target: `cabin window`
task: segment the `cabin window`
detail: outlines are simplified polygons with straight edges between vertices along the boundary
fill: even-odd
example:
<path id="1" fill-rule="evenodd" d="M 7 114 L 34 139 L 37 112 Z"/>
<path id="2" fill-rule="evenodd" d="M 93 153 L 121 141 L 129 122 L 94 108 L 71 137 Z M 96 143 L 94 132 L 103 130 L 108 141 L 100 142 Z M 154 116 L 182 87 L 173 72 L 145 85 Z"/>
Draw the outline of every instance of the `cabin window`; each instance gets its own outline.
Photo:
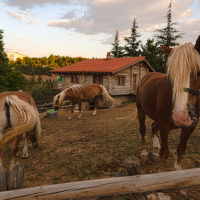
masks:
<path id="1" fill-rule="evenodd" d="M 120 86 L 124 86 L 125 84 L 125 76 L 118 76 L 117 79 L 117 85 Z"/>
<path id="2" fill-rule="evenodd" d="M 136 81 L 137 75 L 135 74 L 133 74 L 133 85 L 136 86 Z"/>
<path id="3" fill-rule="evenodd" d="M 94 78 L 93 83 L 94 83 L 98 84 L 103 85 L 103 75 L 94 75 Z"/>
<path id="4" fill-rule="evenodd" d="M 71 80 L 72 83 L 76 83 L 79 84 L 79 75 L 72 75 Z"/>

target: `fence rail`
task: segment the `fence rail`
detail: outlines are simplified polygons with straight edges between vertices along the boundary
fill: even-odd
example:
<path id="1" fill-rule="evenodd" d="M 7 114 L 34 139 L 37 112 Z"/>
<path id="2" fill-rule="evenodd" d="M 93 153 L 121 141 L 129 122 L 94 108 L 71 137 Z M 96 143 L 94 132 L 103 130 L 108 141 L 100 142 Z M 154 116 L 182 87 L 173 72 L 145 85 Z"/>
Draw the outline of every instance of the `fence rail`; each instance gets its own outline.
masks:
<path id="1" fill-rule="evenodd" d="M 154 191 L 156 190 L 169 189 L 177 187 L 185 187 L 192 186 L 200 184 L 200 168 L 191 169 L 179 171 L 159 173 L 156 174 L 140 175 L 125 177 L 121 177 L 101 179 L 85 181 L 67 183 L 54 185 L 50 185 L 30 188 L 18 190 L 11 191 L 1 192 L 0 199 L 3 200 L 12 200 L 16 199 L 25 200 L 35 199 L 40 200 L 55 200 L 81 198 L 87 198 L 103 196 L 112 196 L 129 194 L 134 193 L 140 193 Z"/>

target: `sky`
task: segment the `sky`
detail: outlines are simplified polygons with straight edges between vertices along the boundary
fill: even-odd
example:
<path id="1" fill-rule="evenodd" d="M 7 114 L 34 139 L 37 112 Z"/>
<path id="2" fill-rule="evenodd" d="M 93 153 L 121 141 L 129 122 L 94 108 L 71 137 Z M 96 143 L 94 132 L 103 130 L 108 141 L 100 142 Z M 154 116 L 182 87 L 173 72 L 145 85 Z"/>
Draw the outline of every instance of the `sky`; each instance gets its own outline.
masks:
<path id="1" fill-rule="evenodd" d="M 0 0 L 0 29 L 4 29 L 4 47 L 5 51 L 19 52 L 30 57 L 47 57 L 51 54 L 55 55 L 75 57 L 98 58 L 105 58 L 107 53 L 111 51 L 117 29 L 118 29 L 120 40 L 120 45 L 124 47 L 124 37 L 130 36 L 130 31 L 135 17 L 138 27 L 138 31 L 141 35 L 140 39 L 144 45 L 148 38 L 153 38 L 156 29 L 165 28 L 167 20 L 166 16 L 170 0 L 55 0 Z M 173 27 L 181 33 L 184 33 L 183 38 L 178 40 L 179 43 L 185 43 L 190 42 L 195 43 L 197 38 L 200 34 L 200 0 L 172 0 L 172 21 L 179 24 Z"/>

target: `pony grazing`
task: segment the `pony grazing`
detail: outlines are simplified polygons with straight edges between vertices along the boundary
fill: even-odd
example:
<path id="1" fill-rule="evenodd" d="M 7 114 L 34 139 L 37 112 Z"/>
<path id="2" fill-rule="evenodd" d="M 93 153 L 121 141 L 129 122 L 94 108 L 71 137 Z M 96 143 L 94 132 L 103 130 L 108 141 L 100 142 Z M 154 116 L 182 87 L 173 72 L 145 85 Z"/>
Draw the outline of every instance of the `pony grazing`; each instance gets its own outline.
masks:
<path id="1" fill-rule="evenodd" d="M 72 102 L 71 116 L 68 118 L 70 119 L 72 118 L 75 106 L 78 102 L 79 108 L 79 118 L 81 118 L 82 101 L 83 102 L 93 101 L 94 103 L 95 109 L 93 113 L 93 115 L 96 115 L 98 105 L 101 95 L 103 95 L 104 101 L 108 102 L 112 102 L 114 103 L 115 101 L 108 93 L 104 86 L 103 85 L 93 84 L 88 86 L 75 85 L 71 86 L 71 87 L 64 90 L 59 94 L 55 96 L 53 103 L 55 111 L 56 110 L 58 110 L 63 103 L 64 100 L 71 100 Z"/>
<path id="2" fill-rule="evenodd" d="M 168 141 L 168 135 L 170 130 L 178 128 L 182 129 L 179 143 L 177 149 L 177 155 L 174 166 L 174 170 L 182 170 L 181 163 L 188 139 L 196 127 L 198 121 L 199 115 L 200 75 L 200 35 L 196 42 L 195 46 L 190 43 L 183 44 L 173 49 L 160 45 L 169 56 L 167 63 L 167 74 L 163 74 L 155 72 L 150 73 L 142 77 L 137 89 L 136 104 L 137 108 L 136 109 L 140 125 L 140 130 L 142 138 L 141 155 L 142 159 L 147 159 L 148 155 L 145 144 L 145 116 L 148 116 L 155 121 L 152 125 L 153 141 L 153 154 L 156 161 L 161 161 L 160 172 L 164 172 L 166 160 L 169 156 Z M 161 148 L 157 136 L 158 131 L 160 130 Z"/>
<path id="3" fill-rule="evenodd" d="M 15 157 L 18 151 L 18 145 L 21 141 L 23 137 L 23 134 L 25 134 L 25 144 L 22 157 L 28 157 L 27 148 L 29 137 L 32 142 L 34 147 L 39 146 L 37 141 L 41 133 L 41 130 L 39 114 L 36 107 L 35 103 L 33 99 L 27 92 L 21 91 L 15 92 L 6 92 L 0 93 L 0 166 L 2 166 L 3 155 L 3 151 L 7 148 L 13 143 L 12 153 L 12 157 L 10 166 L 9 170 L 11 171 L 14 166 L 15 162 Z"/>

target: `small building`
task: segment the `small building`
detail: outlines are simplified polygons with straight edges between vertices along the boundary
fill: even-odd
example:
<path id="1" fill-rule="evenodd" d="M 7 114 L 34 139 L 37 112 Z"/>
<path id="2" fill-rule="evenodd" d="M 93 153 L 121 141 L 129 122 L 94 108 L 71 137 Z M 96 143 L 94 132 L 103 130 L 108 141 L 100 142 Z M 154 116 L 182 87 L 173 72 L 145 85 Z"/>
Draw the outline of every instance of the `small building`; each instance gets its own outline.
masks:
<path id="1" fill-rule="evenodd" d="M 11 61 L 16 61 L 18 57 L 19 58 L 22 59 L 27 56 L 22 54 L 21 54 L 17 52 L 6 52 L 7 56 L 10 62 Z"/>
<path id="2" fill-rule="evenodd" d="M 104 86 L 112 97 L 119 103 L 126 102 L 134 99 L 136 94 L 136 89 L 138 84 L 141 77 L 150 72 L 156 71 L 154 69 L 146 59 L 145 57 L 134 57 L 114 58 L 110 58 L 110 54 L 108 52 L 107 58 L 103 59 L 89 59 L 81 61 L 72 65 L 50 71 L 51 72 L 57 75 L 59 81 L 55 82 L 54 88 L 56 89 L 63 90 L 75 84 L 79 84 L 83 86 L 90 85 L 94 83 L 100 84 Z"/>

